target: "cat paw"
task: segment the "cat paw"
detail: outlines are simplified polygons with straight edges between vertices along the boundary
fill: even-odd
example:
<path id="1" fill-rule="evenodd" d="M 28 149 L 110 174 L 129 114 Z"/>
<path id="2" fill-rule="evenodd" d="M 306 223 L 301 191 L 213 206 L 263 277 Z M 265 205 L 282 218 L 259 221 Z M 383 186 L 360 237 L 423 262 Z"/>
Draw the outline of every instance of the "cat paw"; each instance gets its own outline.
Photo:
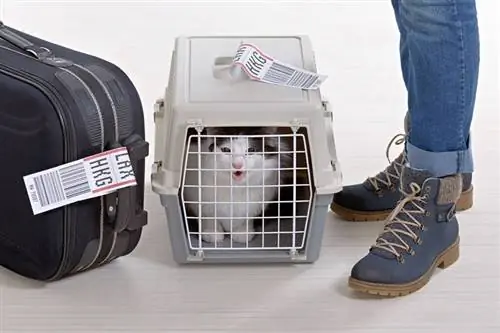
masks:
<path id="1" fill-rule="evenodd" d="M 243 233 L 239 234 L 235 233 L 236 234 L 232 234 L 231 237 L 234 242 L 241 243 L 246 243 L 248 238 L 248 242 L 250 242 L 255 236 L 255 234 L 251 233 Z"/>
<path id="2" fill-rule="evenodd" d="M 203 241 L 210 243 L 215 243 L 224 240 L 224 235 L 223 233 L 219 233 L 215 234 L 209 233 L 211 234 L 202 234 L 202 237 Z"/>

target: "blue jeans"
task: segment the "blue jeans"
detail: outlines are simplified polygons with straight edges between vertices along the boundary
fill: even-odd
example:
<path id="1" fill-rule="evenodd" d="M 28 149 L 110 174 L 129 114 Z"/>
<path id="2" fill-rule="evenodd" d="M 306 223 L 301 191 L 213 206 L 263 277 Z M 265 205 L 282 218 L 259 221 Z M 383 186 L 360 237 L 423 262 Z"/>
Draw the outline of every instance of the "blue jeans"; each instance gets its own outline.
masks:
<path id="1" fill-rule="evenodd" d="M 473 159 L 471 150 L 470 129 L 473 114 L 477 88 L 479 61 L 479 36 L 475 0 L 392 0 L 400 35 L 400 52 L 403 77 L 408 93 L 408 114 L 410 126 L 406 148 L 408 162 L 411 168 L 428 170 L 438 177 L 459 173 L 473 173 Z"/>

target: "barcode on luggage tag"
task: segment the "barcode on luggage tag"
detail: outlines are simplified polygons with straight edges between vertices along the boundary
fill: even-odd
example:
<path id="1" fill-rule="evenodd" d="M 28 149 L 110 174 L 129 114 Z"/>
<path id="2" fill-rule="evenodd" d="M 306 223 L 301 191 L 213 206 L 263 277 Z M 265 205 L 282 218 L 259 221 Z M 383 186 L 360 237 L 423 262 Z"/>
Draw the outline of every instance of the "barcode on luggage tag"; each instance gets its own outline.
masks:
<path id="1" fill-rule="evenodd" d="M 25 184 L 33 211 L 35 215 L 80 201 L 105 195 L 124 187 L 133 186 L 137 184 L 127 149 L 123 147 L 98 154 L 24 177 Z"/>
<path id="2" fill-rule="evenodd" d="M 238 49 L 233 59 L 233 63 L 240 66 L 243 70 L 251 79 L 271 84 L 303 89 L 317 89 L 326 80 L 327 76 L 311 72 L 285 63 L 275 59 L 264 53 L 258 48 L 252 44 L 242 43 Z"/>

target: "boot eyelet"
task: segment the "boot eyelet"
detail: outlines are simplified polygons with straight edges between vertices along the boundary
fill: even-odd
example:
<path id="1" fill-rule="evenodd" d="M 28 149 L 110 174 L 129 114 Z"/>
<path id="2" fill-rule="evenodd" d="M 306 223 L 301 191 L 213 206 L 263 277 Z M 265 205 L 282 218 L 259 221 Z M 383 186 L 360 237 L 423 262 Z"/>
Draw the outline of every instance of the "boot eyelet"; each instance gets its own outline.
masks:
<path id="1" fill-rule="evenodd" d="M 431 217 L 431 213 L 428 211 L 426 211 L 425 214 L 425 216 L 429 217 L 430 215 Z"/>
<path id="2" fill-rule="evenodd" d="M 430 186 L 426 186 L 424 190 L 424 192 L 429 193 L 431 189 Z"/>
<path id="3" fill-rule="evenodd" d="M 416 255 L 415 254 L 415 251 L 413 249 L 409 249 L 407 252 L 412 256 Z"/>
<path id="4" fill-rule="evenodd" d="M 405 260 L 403 256 L 401 255 L 400 254 L 397 258 L 397 261 L 402 264 L 404 264 Z"/>
<path id="5" fill-rule="evenodd" d="M 388 189 L 392 192 L 395 192 L 396 190 L 396 186 L 395 188 L 394 184 L 391 184 Z"/>
<path id="6" fill-rule="evenodd" d="M 415 240 L 415 242 L 417 245 L 421 245 L 422 243 L 422 239 L 419 237 L 418 236 Z"/>

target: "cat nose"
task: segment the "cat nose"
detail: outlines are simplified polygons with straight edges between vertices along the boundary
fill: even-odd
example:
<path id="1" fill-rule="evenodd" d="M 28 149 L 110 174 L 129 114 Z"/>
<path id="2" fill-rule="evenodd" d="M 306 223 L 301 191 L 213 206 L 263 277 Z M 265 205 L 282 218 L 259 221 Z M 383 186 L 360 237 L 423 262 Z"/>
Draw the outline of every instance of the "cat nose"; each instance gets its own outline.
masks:
<path id="1" fill-rule="evenodd" d="M 235 169 L 240 169 L 244 166 L 243 165 L 242 161 L 234 161 L 233 160 L 232 165 Z"/>

